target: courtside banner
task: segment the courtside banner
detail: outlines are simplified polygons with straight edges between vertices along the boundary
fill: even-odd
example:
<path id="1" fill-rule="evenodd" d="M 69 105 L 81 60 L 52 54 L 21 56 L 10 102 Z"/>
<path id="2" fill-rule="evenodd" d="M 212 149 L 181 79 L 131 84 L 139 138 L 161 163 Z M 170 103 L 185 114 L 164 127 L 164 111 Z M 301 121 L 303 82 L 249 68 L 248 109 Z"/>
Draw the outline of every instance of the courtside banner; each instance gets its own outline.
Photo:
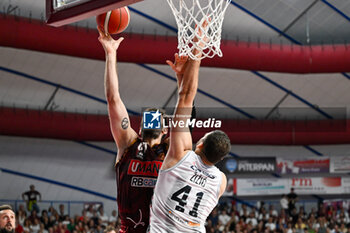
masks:
<path id="1" fill-rule="evenodd" d="M 328 157 L 324 157 L 320 158 L 318 157 L 314 157 L 316 158 L 301 159 L 297 159 L 289 158 L 288 159 L 282 158 L 277 158 L 277 173 L 280 174 L 295 174 L 316 173 L 329 173 L 330 169 L 330 160 Z"/>
<path id="2" fill-rule="evenodd" d="M 252 173 L 257 174 L 270 174 L 275 172 L 276 170 L 276 159 L 273 157 L 266 157 L 262 158 L 256 157 L 238 158 L 226 157 L 226 158 L 217 164 L 217 167 L 226 174 L 247 174 Z"/>
<path id="3" fill-rule="evenodd" d="M 349 173 L 350 171 L 350 155 L 346 156 L 332 156 L 330 160 L 330 172 L 333 173 Z"/>
<path id="4" fill-rule="evenodd" d="M 266 195 L 280 195 L 284 193 L 287 194 L 290 190 L 289 191 L 288 180 L 286 179 L 269 179 L 265 178 L 267 179 L 237 179 L 236 183 L 237 187 L 236 188 L 236 192 L 237 196 L 252 196 L 259 195 L 257 196 Z"/>
<path id="5" fill-rule="evenodd" d="M 348 193 L 346 194 L 350 193 L 350 177 L 342 177 L 342 183 L 343 193 Z"/>
<path id="6" fill-rule="evenodd" d="M 339 194 L 343 193 L 344 189 L 342 185 L 342 178 L 340 177 L 311 177 L 305 178 L 299 177 L 301 178 L 295 178 L 289 179 L 289 185 L 290 187 L 295 189 L 295 193 L 300 194 Z"/>

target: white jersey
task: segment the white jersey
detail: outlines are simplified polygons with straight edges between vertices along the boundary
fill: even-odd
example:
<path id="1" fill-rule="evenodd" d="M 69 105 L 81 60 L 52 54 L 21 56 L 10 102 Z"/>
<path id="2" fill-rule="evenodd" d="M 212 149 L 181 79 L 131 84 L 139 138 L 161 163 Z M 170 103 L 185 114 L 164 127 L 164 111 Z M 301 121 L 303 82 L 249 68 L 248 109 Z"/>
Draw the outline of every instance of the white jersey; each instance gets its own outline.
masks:
<path id="1" fill-rule="evenodd" d="M 171 168 L 164 170 L 160 170 L 153 197 L 152 202 L 150 221 L 150 233 L 179 232 L 183 233 L 188 232 L 205 232 L 205 222 L 208 216 L 217 204 L 219 198 L 220 188 L 222 181 L 222 175 L 219 169 L 214 166 L 208 166 L 204 164 L 199 156 L 193 151 L 189 151 L 176 165 Z"/>

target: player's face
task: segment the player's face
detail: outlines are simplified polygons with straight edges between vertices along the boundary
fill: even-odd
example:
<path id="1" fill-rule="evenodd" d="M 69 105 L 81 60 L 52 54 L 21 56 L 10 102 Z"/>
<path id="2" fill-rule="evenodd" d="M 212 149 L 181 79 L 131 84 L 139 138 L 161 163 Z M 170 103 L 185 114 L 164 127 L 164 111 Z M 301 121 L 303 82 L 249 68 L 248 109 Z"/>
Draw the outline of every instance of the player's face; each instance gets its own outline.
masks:
<path id="1" fill-rule="evenodd" d="M 0 211 L 0 229 L 3 233 L 4 231 L 2 230 L 5 230 L 5 232 L 14 232 L 15 226 L 15 215 L 13 211 L 11 210 L 2 210 L 4 211 Z"/>

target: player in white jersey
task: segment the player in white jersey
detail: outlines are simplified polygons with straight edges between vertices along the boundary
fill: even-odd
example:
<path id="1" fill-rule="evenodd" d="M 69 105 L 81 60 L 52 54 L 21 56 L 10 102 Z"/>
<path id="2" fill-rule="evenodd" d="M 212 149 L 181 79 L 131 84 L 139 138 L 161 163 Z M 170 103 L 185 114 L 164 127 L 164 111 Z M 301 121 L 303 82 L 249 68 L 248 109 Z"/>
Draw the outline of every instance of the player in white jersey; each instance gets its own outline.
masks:
<path id="1" fill-rule="evenodd" d="M 160 170 L 153 197 L 152 202 L 149 233 L 179 232 L 183 233 L 190 232 L 205 232 L 205 222 L 208 216 L 216 205 L 220 196 L 222 195 L 226 187 L 227 182 L 226 176 L 213 165 L 221 160 L 230 150 L 231 145 L 228 136 L 223 132 L 218 130 L 208 133 L 202 138 L 198 142 L 194 151 L 192 151 L 192 138 L 186 123 L 189 119 L 191 115 L 192 104 L 196 94 L 198 85 L 198 77 L 200 62 L 184 57 L 175 56 L 175 64 L 168 62 L 177 74 L 178 84 L 178 99 L 174 115 L 173 122 L 177 123 L 177 127 L 172 127 L 170 135 L 170 146 L 162 166 Z M 187 58 L 187 62 L 182 66 L 176 64 L 182 61 Z"/>

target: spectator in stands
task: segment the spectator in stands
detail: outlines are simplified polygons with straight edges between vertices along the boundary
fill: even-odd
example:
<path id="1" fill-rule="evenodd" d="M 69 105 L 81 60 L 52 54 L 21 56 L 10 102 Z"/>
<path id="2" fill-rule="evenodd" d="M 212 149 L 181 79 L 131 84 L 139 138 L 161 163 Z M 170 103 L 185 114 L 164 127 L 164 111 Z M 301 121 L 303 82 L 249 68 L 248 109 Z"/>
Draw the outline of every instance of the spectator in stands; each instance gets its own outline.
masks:
<path id="1" fill-rule="evenodd" d="M 103 233 L 116 233 L 117 232 L 115 227 L 111 226 L 108 226 L 104 231 Z"/>
<path id="2" fill-rule="evenodd" d="M 26 211 L 20 208 L 19 209 L 17 212 L 18 224 L 22 226 L 23 226 L 24 222 L 24 221 L 27 217 L 27 215 Z"/>
<path id="3" fill-rule="evenodd" d="M 236 227 L 236 223 L 238 222 L 239 218 L 234 211 L 231 211 L 231 214 L 229 222 L 226 224 L 227 228 L 226 227 L 227 231 L 234 231 Z"/>
<path id="4" fill-rule="evenodd" d="M 344 223 L 341 223 L 340 226 L 340 232 L 343 233 L 348 233 L 349 231 L 346 227 Z"/>
<path id="5" fill-rule="evenodd" d="M 60 230 L 60 233 L 70 233 L 70 232 L 67 227 L 67 224 L 66 224 L 62 222 Z"/>
<path id="6" fill-rule="evenodd" d="M 67 229 L 72 233 L 75 228 L 76 224 L 75 223 L 75 219 L 73 218 L 69 218 L 69 224 L 67 225 Z"/>
<path id="7" fill-rule="evenodd" d="M 237 207 L 236 204 L 234 204 L 231 206 L 231 210 L 230 213 L 232 217 L 232 212 L 235 216 L 239 217 L 239 211 L 237 211 Z"/>
<path id="8" fill-rule="evenodd" d="M 306 227 L 306 225 L 301 217 L 299 217 L 295 225 L 295 228 L 300 231 L 300 230 L 304 230 Z"/>
<path id="9" fill-rule="evenodd" d="M 261 221 L 267 222 L 269 218 L 269 215 L 264 207 L 263 206 L 260 210 L 259 217 L 258 215 L 258 220 L 263 220 Z"/>
<path id="10" fill-rule="evenodd" d="M 39 210 L 40 212 L 37 202 L 40 201 L 41 201 L 41 194 L 36 189 L 35 191 L 35 187 L 32 183 L 30 186 L 30 190 L 23 193 L 22 194 L 22 199 L 26 201 L 28 211 L 32 211 L 34 208 L 38 214 Z"/>
<path id="11" fill-rule="evenodd" d="M 212 222 L 210 223 L 214 226 L 218 224 L 218 219 L 219 221 L 218 216 L 218 209 L 219 208 L 215 207 L 212 212 L 209 216 L 208 219 Z"/>
<path id="12" fill-rule="evenodd" d="M 108 225 L 108 219 L 109 219 L 106 213 L 104 213 L 104 210 L 102 205 L 98 208 L 98 212 L 97 214 L 98 218 L 101 223 L 102 226 L 105 227 Z"/>
<path id="13" fill-rule="evenodd" d="M 316 233 L 316 229 L 315 229 L 312 221 L 308 221 L 307 224 L 307 229 L 306 233 Z"/>
<path id="14" fill-rule="evenodd" d="M 62 204 L 59 205 L 58 221 L 64 221 L 68 215 L 68 214 L 65 210 L 65 206 Z"/>
<path id="15" fill-rule="evenodd" d="M 103 233 L 104 231 L 101 225 L 97 225 L 96 228 L 95 232 L 91 232 L 94 233 Z"/>
<path id="16" fill-rule="evenodd" d="M 341 206 L 337 214 L 336 219 L 340 220 L 339 221 L 338 220 L 339 224 L 342 219 L 345 224 L 346 224 L 350 223 L 349 215 L 348 212 L 346 212 L 342 206 Z"/>
<path id="17" fill-rule="evenodd" d="M 0 232 L 3 233 L 14 233 L 15 231 L 16 223 L 16 219 L 15 214 L 11 206 L 9 205 L 1 205 L 0 208 Z"/>
<path id="18" fill-rule="evenodd" d="M 323 203 L 321 202 L 318 204 L 317 217 L 325 217 L 326 215 L 326 209 Z"/>
<path id="19" fill-rule="evenodd" d="M 246 219 L 249 215 L 249 213 L 246 205 L 244 204 L 241 205 L 241 210 L 239 212 L 239 216 L 245 221 Z"/>
<path id="20" fill-rule="evenodd" d="M 48 210 L 48 214 L 49 220 L 51 216 L 55 216 L 55 213 L 56 211 L 53 206 L 50 206 Z"/>
<path id="21" fill-rule="evenodd" d="M 275 209 L 273 204 L 270 204 L 269 207 L 269 213 L 268 211 L 269 216 L 278 217 L 278 213 L 276 209 Z"/>
<path id="22" fill-rule="evenodd" d="M 96 210 L 94 210 L 93 215 L 90 219 L 91 220 L 93 220 L 95 224 L 95 226 L 99 225 L 99 218 L 97 213 Z"/>
<path id="23" fill-rule="evenodd" d="M 96 226 L 94 220 L 90 218 L 89 223 L 88 221 L 88 226 L 91 232 L 94 232 L 96 228 Z"/>
<path id="24" fill-rule="evenodd" d="M 250 232 L 256 227 L 254 226 L 253 225 L 252 221 L 249 221 L 246 225 L 244 230 L 243 228 L 243 232 L 247 231 L 245 232 Z M 257 224 L 256 225 L 257 227 Z"/>
<path id="25" fill-rule="evenodd" d="M 245 223 L 243 218 L 240 218 L 237 224 L 236 225 L 236 230 L 238 225 L 238 229 L 242 230 L 245 229 L 246 225 L 246 223 Z"/>
<path id="26" fill-rule="evenodd" d="M 281 215 L 278 219 L 278 221 L 276 225 L 276 228 L 281 230 L 285 230 L 287 227 L 287 225 L 286 218 L 282 216 Z M 284 211 L 280 212 L 283 213 L 284 213 Z"/>
<path id="27" fill-rule="evenodd" d="M 76 230 L 79 232 L 83 232 L 84 230 L 84 225 L 83 221 L 79 221 L 77 225 L 76 226 Z"/>
<path id="28" fill-rule="evenodd" d="M 326 216 L 327 220 L 330 221 L 333 217 L 333 215 L 335 212 L 334 208 L 331 204 L 330 207 L 329 205 L 327 209 Z"/>
<path id="29" fill-rule="evenodd" d="M 95 210 L 94 209 L 92 204 L 90 204 L 87 209 L 86 212 L 86 217 L 88 218 L 92 218 L 94 215 Z"/>
<path id="30" fill-rule="evenodd" d="M 258 233 L 263 232 L 265 228 L 264 223 L 264 221 L 260 220 L 258 223 L 258 224 L 255 229 L 256 229 Z"/>
<path id="31" fill-rule="evenodd" d="M 31 231 L 30 227 L 31 223 L 31 222 L 28 218 L 26 219 L 25 219 L 23 227 L 24 233 L 30 233 Z"/>
<path id="32" fill-rule="evenodd" d="M 263 201 L 257 201 L 256 206 L 258 210 L 259 214 L 260 213 L 262 208 L 265 208 L 266 210 L 265 206 L 265 202 Z"/>
<path id="33" fill-rule="evenodd" d="M 16 215 L 15 226 L 15 233 L 23 233 L 24 232 L 23 228 L 21 224 L 19 224 L 18 217 L 18 215 Z"/>
<path id="34" fill-rule="evenodd" d="M 295 231 L 295 229 L 293 227 L 291 222 L 290 221 L 287 225 L 287 228 L 285 232 L 288 233 L 294 233 Z"/>
<path id="35" fill-rule="evenodd" d="M 294 192 L 294 188 L 292 188 L 291 187 L 290 192 L 287 196 L 288 200 L 288 207 L 289 213 L 291 213 L 294 207 L 295 209 L 296 205 L 295 207 L 297 200 L 298 202 L 298 195 Z"/>
<path id="36" fill-rule="evenodd" d="M 40 229 L 40 219 L 38 218 L 34 218 L 33 221 L 30 226 L 30 229 L 32 233 L 38 233 Z"/>
<path id="37" fill-rule="evenodd" d="M 285 212 L 286 213 L 288 213 L 288 198 L 286 194 L 283 194 L 280 200 L 280 202 L 281 210 Z"/>
<path id="38" fill-rule="evenodd" d="M 48 233 L 48 232 L 47 228 L 46 230 L 44 224 L 42 223 L 41 222 L 40 227 L 39 233 Z"/>
<path id="39" fill-rule="evenodd" d="M 82 211 L 82 215 L 79 217 L 79 221 L 84 222 L 88 220 L 89 219 L 87 215 L 87 210 L 83 209 Z"/>
<path id="40" fill-rule="evenodd" d="M 251 222 L 251 223 L 253 227 L 257 226 L 258 222 L 256 216 L 255 217 L 255 212 L 252 210 L 249 215 L 250 216 L 246 219 L 245 223 L 248 224 Z"/>
<path id="41" fill-rule="evenodd" d="M 265 227 L 269 229 L 269 231 L 274 231 L 276 228 L 276 223 L 275 225 L 273 218 L 275 217 L 271 216 L 268 218 L 267 224 L 266 222 Z"/>
<path id="42" fill-rule="evenodd" d="M 325 220 L 325 217 L 323 216 L 319 216 L 318 219 L 318 223 L 316 225 L 316 232 L 319 233 L 327 233 L 327 224 Z"/>
<path id="43" fill-rule="evenodd" d="M 36 219 L 40 221 L 40 219 L 37 214 L 37 212 L 34 208 L 31 212 L 31 215 L 27 218 L 30 220 L 31 224 L 34 224 Z"/>
<path id="44" fill-rule="evenodd" d="M 256 208 L 256 207 L 253 206 L 251 209 L 251 212 L 249 213 L 253 212 L 256 219 L 258 218 L 259 214 Z"/>
<path id="45" fill-rule="evenodd" d="M 113 210 L 110 217 L 109 218 L 109 225 L 115 226 L 117 222 L 118 219 L 117 212 L 116 210 Z"/>
<path id="46" fill-rule="evenodd" d="M 227 213 L 226 209 L 223 209 L 219 215 L 218 219 L 224 226 L 229 222 L 231 218 Z"/>
<path id="47" fill-rule="evenodd" d="M 295 209 L 294 207 L 290 214 L 289 219 L 293 224 L 297 224 L 296 223 L 298 219 L 298 215 L 296 207 Z"/>
<path id="48" fill-rule="evenodd" d="M 49 221 L 49 218 L 47 214 L 46 215 L 42 215 L 41 217 L 41 221 L 44 226 L 44 227 L 47 231 L 50 226 L 51 228 L 53 224 Z"/>

